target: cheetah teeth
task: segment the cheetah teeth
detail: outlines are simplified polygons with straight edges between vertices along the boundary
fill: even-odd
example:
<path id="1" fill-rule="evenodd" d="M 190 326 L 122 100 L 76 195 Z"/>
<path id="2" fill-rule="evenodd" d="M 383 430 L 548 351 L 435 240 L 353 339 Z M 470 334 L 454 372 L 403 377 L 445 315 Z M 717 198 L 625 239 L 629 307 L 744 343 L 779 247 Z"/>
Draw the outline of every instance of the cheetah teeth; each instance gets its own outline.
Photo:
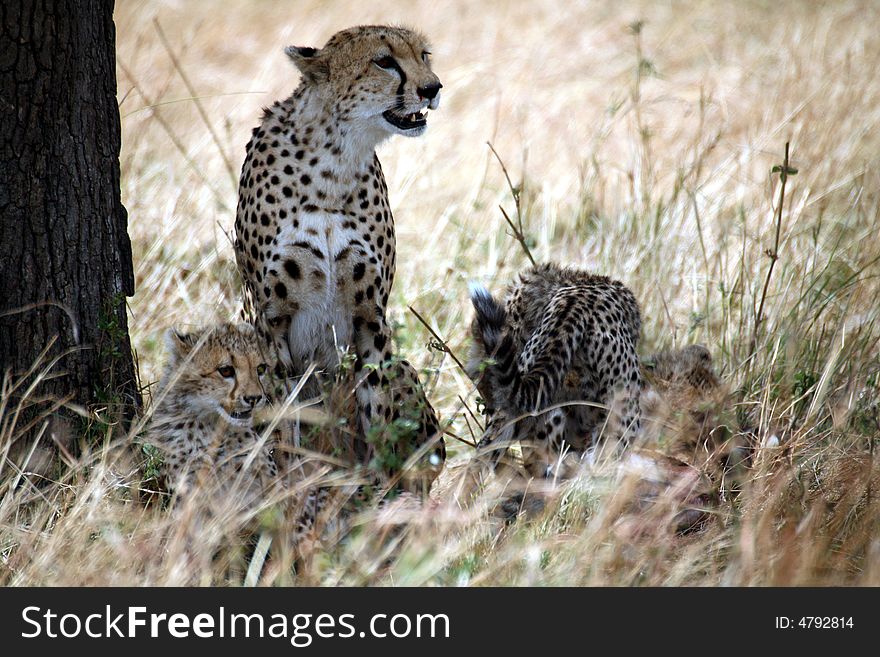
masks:
<path id="1" fill-rule="evenodd" d="M 394 110 L 386 110 L 383 114 L 384 118 L 390 123 L 402 129 L 409 129 L 415 127 L 420 127 L 426 125 L 427 114 L 427 110 L 421 110 L 411 113 L 404 114 Z"/>
<path id="2" fill-rule="evenodd" d="M 418 122 L 426 119 L 427 115 L 427 112 L 423 110 L 417 112 L 404 115 L 403 116 L 404 119 L 410 122 Z"/>

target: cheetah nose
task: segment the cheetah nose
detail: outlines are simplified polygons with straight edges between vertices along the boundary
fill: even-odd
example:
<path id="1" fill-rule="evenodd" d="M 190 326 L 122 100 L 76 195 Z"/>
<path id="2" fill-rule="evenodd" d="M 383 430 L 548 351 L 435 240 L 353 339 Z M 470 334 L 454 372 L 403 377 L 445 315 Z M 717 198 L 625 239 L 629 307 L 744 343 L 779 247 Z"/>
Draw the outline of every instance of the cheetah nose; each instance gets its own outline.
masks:
<path id="1" fill-rule="evenodd" d="M 439 82 L 435 82 L 427 85 L 418 87 L 417 92 L 420 97 L 425 99 L 432 100 L 436 97 L 443 85 Z"/>
<path id="2" fill-rule="evenodd" d="M 244 396 L 243 398 L 246 403 L 252 408 L 262 401 L 262 395 L 257 395 L 255 396 Z"/>

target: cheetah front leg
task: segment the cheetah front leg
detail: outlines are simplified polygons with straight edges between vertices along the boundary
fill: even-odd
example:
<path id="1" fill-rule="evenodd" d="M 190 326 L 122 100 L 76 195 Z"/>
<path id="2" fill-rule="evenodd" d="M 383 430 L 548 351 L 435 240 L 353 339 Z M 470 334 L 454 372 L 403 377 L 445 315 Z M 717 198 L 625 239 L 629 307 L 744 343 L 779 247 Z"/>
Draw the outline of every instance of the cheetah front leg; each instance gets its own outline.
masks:
<path id="1" fill-rule="evenodd" d="M 392 357 L 391 344 L 391 332 L 383 313 L 376 307 L 374 312 L 369 315 L 361 313 L 355 315 L 352 334 L 356 359 L 354 365 L 357 378 L 356 396 L 358 401 L 360 435 L 368 437 L 371 431 L 381 427 L 390 421 L 390 404 L 382 393 L 383 387 L 387 388 L 388 383 L 387 372 Z"/>
<path id="2" fill-rule="evenodd" d="M 408 362 L 394 358 L 392 347 L 391 329 L 377 307 L 372 316 L 356 315 L 354 321 L 353 340 L 356 358 L 355 367 L 358 383 L 356 390 L 359 415 L 359 435 L 365 441 L 355 451 L 391 481 L 398 480 L 406 490 L 423 495 L 427 494 L 445 459 L 445 448 L 436 414 L 425 396 L 416 372 Z M 414 456 L 418 457 L 415 463 L 407 463 Z"/>
<path id="3" fill-rule="evenodd" d="M 392 364 L 392 334 L 385 317 L 377 306 L 368 314 L 361 311 L 354 315 L 352 338 L 355 354 L 356 393 L 358 413 L 358 428 L 354 452 L 365 464 L 369 463 L 372 468 L 391 475 L 395 471 L 396 460 L 387 448 L 387 440 L 392 420 L 392 405 L 388 395 L 389 375 Z"/>

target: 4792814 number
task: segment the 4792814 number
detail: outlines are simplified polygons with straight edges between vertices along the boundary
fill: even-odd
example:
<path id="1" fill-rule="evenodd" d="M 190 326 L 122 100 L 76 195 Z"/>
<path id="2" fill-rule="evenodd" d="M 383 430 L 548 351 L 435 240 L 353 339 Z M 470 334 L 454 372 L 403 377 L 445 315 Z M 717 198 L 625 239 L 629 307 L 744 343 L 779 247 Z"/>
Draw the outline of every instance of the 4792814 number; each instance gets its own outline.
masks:
<path id="1" fill-rule="evenodd" d="M 806 629 L 836 629 L 853 628 L 853 621 L 852 617 L 811 617 L 807 616 L 800 619 L 798 623 L 799 627 Z"/>

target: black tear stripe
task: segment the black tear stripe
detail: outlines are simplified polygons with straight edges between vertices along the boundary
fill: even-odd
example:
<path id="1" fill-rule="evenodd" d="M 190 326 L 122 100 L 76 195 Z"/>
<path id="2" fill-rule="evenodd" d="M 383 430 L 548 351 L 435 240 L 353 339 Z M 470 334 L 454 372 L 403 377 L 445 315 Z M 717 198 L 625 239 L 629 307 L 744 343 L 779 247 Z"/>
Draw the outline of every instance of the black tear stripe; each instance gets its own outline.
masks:
<path id="1" fill-rule="evenodd" d="M 397 61 L 397 60 L 392 57 L 393 64 L 392 68 L 397 71 L 400 77 L 400 83 L 395 94 L 398 96 L 398 108 L 403 109 L 404 107 L 404 87 L 407 80 L 407 76 Z"/>

